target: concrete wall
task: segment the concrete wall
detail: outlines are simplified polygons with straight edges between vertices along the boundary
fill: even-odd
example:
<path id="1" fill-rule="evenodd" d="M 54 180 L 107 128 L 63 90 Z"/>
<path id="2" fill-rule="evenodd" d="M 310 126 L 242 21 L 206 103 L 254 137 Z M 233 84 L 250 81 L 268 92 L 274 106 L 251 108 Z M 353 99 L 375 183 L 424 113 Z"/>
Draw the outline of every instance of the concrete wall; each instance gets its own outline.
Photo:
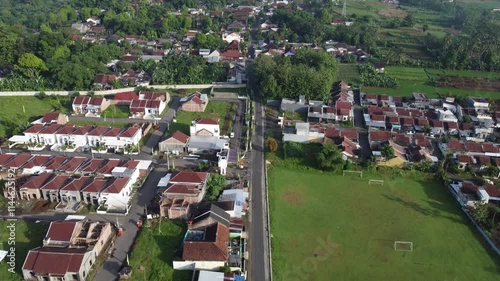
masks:
<path id="1" fill-rule="evenodd" d="M 208 270 L 213 271 L 218 270 L 226 264 L 222 261 L 173 261 L 173 268 L 176 270 Z"/>
<path id="2" fill-rule="evenodd" d="M 219 88 L 245 88 L 247 84 L 238 84 L 222 82 L 218 82 L 210 84 L 199 84 L 177 85 L 149 85 L 148 88 L 163 89 L 196 89 Z M 6 91 L 4 92 L 0 92 L 0 96 L 34 96 L 38 95 L 41 91 L 14 91 L 10 92 Z M 135 91 L 137 89 L 133 87 L 128 87 L 130 88 L 125 88 L 109 90 L 99 91 L 94 91 L 94 95 L 109 95 L 118 93 L 123 92 Z M 65 96 L 73 94 L 77 92 L 83 95 L 91 91 L 85 90 L 79 91 L 43 91 L 46 95 L 58 95 Z"/>

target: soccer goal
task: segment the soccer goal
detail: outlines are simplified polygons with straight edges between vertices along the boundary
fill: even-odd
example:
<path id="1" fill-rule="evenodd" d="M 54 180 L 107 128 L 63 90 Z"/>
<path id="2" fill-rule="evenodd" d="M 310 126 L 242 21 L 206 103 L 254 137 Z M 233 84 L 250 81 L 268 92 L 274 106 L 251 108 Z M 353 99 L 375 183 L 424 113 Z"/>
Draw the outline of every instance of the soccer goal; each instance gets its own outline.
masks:
<path id="1" fill-rule="evenodd" d="M 395 241 L 394 244 L 394 250 L 397 251 L 401 251 L 412 252 L 413 250 L 413 243 L 408 241 Z"/>
<path id="2" fill-rule="evenodd" d="M 384 181 L 382 180 L 369 180 L 369 185 L 384 185 Z"/>
<path id="3" fill-rule="evenodd" d="M 345 173 L 350 174 L 357 174 L 361 177 L 363 176 L 363 172 L 361 171 L 345 170 L 343 170 L 343 176 L 344 176 L 347 174 Z"/>

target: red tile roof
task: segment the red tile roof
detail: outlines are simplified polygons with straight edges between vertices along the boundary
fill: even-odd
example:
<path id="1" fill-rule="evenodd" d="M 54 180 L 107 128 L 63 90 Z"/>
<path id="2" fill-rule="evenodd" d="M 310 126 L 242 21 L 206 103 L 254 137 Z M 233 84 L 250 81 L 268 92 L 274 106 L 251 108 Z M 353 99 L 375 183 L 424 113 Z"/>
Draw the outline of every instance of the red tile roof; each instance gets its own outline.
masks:
<path id="1" fill-rule="evenodd" d="M 111 127 L 113 128 L 111 128 L 105 132 L 102 136 L 105 137 L 117 137 L 123 129 L 119 128 Z"/>
<path id="2" fill-rule="evenodd" d="M 87 173 L 92 173 L 99 169 L 101 166 L 107 162 L 107 160 L 101 159 L 92 159 L 84 165 L 81 170 L 82 172 Z"/>
<path id="3" fill-rule="evenodd" d="M 56 222 L 58 221 L 54 222 L 51 222 L 49 228 L 45 237 L 53 241 L 66 242 L 70 242 L 72 236 L 76 226 L 77 222 L 78 221 L 62 221 Z"/>
<path id="4" fill-rule="evenodd" d="M 462 182 L 462 185 L 460 191 L 465 194 L 469 194 L 473 195 L 477 193 L 478 187 L 476 186 L 471 182 Z"/>
<path id="5" fill-rule="evenodd" d="M 453 150 L 465 150 L 465 144 L 460 141 L 455 139 L 451 139 L 448 143 L 447 145 L 448 149 Z"/>
<path id="6" fill-rule="evenodd" d="M 69 158 L 64 164 L 57 168 L 58 171 L 70 172 L 74 172 L 88 159 L 84 157 L 71 157 L 73 158 Z"/>
<path id="7" fill-rule="evenodd" d="M 42 124 L 36 124 L 27 129 L 23 132 L 24 134 L 29 133 L 37 133 L 44 129 L 45 126 Z"/>
<path id="8" fill-rule="evenodd" d="M 204 240 L 198 241 L 185 241 L 183 250 L 182 259 L 188 261 L 227 261 L 227 244 L 229 240 L 229 229 L 225 226 L 219 223 L 215 224 L 205 228 L 205 233 Z"/>
<path id="9" fill-rule="evenodd" d="M 90 97 L 86 96 L 77 96 L 73 101 L 73 105 L 87 105 L 89 103 L 90 99 Z"/>
<path id="10" fill-rule="evenodd" d="M 53 124 L 46 126 L 44 129 L 39 132 L 39 134 L 48 134 L 52 135 L 53 134 L 65 126 L 63 125 L 56 124 Z"/>
<path id="11" fill-rule="evenodd" d="M 373 131 L 369 133 L 369 137 L 370 141 L 376 141 L 380 142 L 387 141 L 390 139 L 391 139 L 391 132 L 383 131 Z"/>
<path id="12" fill-rule="evenodd" d="M 125 187 L 130 179 L 128 178 L 113 178 L 108 184 L 102 192 L 105 193 L 120 193 Z"/>
<path id="13" fill-rule="evenodd" d="M 78 191 L 82 190 L 82 189 L 93 181 L 93 178 L 88 176 L 82 176 L 81 178 L 77 179 L 74 180 L 70 182 L 63 187 L 62 186 L 61 190 L 68 191 Z"/>
<path id="14" fill-rule="evenodd" d="M 56 134 L 65 135 L 70 134 L 75 130 L 75 126 L 70 124 L 71 125 L 64 125 L 59 128 L 56 133 Z"/>
<path id="15" fill-rule="evenodd" d="M 81 190 L 81 192 L 86 192 L 97 193 L 101 192 L 106 185 L 107 185 L 107 181 L 103 179 L 94 179 L 94 181 L 93 181 Z"/>
<path id="16" fill-rule="evenodd" d="M 55 174 L 47 173 L 43 173 L 39 175 L 31 177 L 31 178 L 19 188 L 24 189 L 38 189 L 46 183 L 51 180 L 54 175 Z"/>
<path id="17" fill-rule="evenodd" d="M 48 161 L 51 157 L 52 156 L 46 155 L 36 155 L 25 163 L 21 168 L 23 169 L 27 169 L 35 167 L 40 167 Z"/>
<path id="18" fill-rule="evenodd" d="M 38 274 L 64 275 L 67 273 L 75 273 L 79 272 L 85 255 L 86 250 L 78 248 L 64 248 L 40 247 L 29 251 L 22 269 Z"/>
<path id="19" fill-rule="evenodd" d="M 71 176 L 67 175 L 57 175 L 49 181 L 44 184 L 40 189 L 45 190 L 58 190 L 64 186 L 71 180 Z"/>
<path id="20" fill-rule="evenodd" d="M 121 138 L 132 138 L 139 132 L 139 128 L 134 126 L 130 126 L 132 127 L 129 127 L 123 132 L 118 136 Z"/>
<path id="21" fill-rule="evenodd" d="M 120 167 L 124 167 L 130 169 L 136 169 L 139 164 L 139 161 L 133 160 L 124 160 L 117 166 Z"/>
<path id="22" fill-rule="evenodd" d="M 219 125 L 219 119 L 209 118 L 198 118 L 194 120 L 196 123 L 197 124 L 215 125 Z"/>
<path id="23" fill-rule="evenodd" d="M 199 184 L 204 182 L 208 179 L 209 173 L 203 172 L 180 171 L 180 172 L 175 175 L 175 176 L 171 178 L 170 182 L 173 183 L 192 183 Z"/>
<path id="24" fill-rule="evenodd" d="M 111 172 L 116 166 L 117 168 L 121 160 L 115 159 L 110 159 L 101 167 L 96 171 L 99 174 L 111 174 Z"/>
<path id="25" fill-rule="evenodd" d="M 480 143 L 468 142 L 466 144 L 466 150 L 470 152 L 482 152 L 482 145 Z"/>
<path id="26" fill-rule="evenodd" d="M 166 190 L 165 191 L 166 194 L 191 194 L 196 195 L 194 194 L 199 194 L 201 191 L 196 184 L 173 184 Z"/>
<path id="27" fill-rule="evenodd" d="M 385 122 L 385 116 L 383 115 L 373 114 L 375 115 L 371 115 L 372 122 L 373 121 Z"/>
<path id="28" fill-rule="evenodd" d="M 488 156 L 478 156 L 477 159 L 478 159 L 478 163 L 479 163 L 483 166 L 487 165 L 491 165 L 491 158 Z"/>
<path id="29" fill-rule="evenodd" d="M 15 154 L 0 154 L 0 166 L 2 166 L 6 163 L 12 159 L 17 155 Z"/>
<path id="30" fill-rule="evenodd" d="M 238 59 L 242 56 L 241 55 L 240 51 L 236 50 L 227 50 L 227 51 L 220 53 L 220 57 L 223 58 L 234 59 Z"/>
<path id="31" fill-rule="evenodd" d="M 466 155 L 458 155 L 457 157 L 457 161 L 460 163 L 473 163 L 473 159 L 470 156 Z"/>
<path id="32" fill-rule="evenodd" d="M 495 186 L 495 185 L 490 184 L 483 188 L 485 189 L 485 190 L 488 194 L 489 195 L 493 197 L 500 197 L 500 189 Z"/>
<path id="33" fill-rule="evenodd" d="M 133 92 L 121 92 L 123 93 L 118 93 L 114 96 L 113 100 L 131 101 L 134 100 L 139 99 L 139 97 L 137 93 Z"/>
<path id="34" fill-rule="evenodd" d="M 86 125 L 77 128 L 70 134 L 75 135 L 85 135 L 91 131 L 94 127 L 90 125 Z"/>
<path id="35" fill-rule="evenodd" d="M 440 128 L 444 127 L 444 123 L 442 121 L 436 120 L 431 120 L 430 122 L 432 127 L 436 128 Z"/>
<path id="36" fill-rule="evenodd" d="M 55 170 L 61 166 L 67 159 L 67 157 L 61 156 L 55 156 L 46 163 L 45 164 L 46 169 L 49 170 Z"/>
<path id="37" fill-rule="evenodd" d="M 167 139 L 174 138 L 172 139 L 178 140 L 178 141 L 183 143 L 187 143 L 190 137 L 190 136 L 187 135 L 183 133 L 178 130 L 174 132 L 174 133 L 167 137 Z"/>
<path id="38" fill-rule="evenodd" d="M 484 143 L 483 142 L 482 147 L 483 152 L 488 153 L 497 153 L 499 152 L 499 148 L 492 143 Z"/>
<path id="39" fill-rule="evenodd" d="M 445 128 L 447 128 L 449 130 L 454 129 L 458 129 L 458 123 L 454 122 L 445 122 Z"/>
<path id="40" fill-rule="evenodd" d="M 110 129 L 110 127 L 104 126 L 98 126 L 96 127 L 87 134 L 90 136 L 101 136 Z"/>
<path id="41" fill-rule="evenodd" d="M 97 106 L 101 106 L 103 102 L 104 98 L 100 97 L 92 97 L 90 100 L 89 104 L 92 105 Z"/>
<path id="42" fill-rule="evenodd" d="M 27 162 L 32 156 L 33 155 L 25 154 L 18 154 L 18 155 L 7 162 L 2 166 L 5 168 L 19 168 Z"/>
<path id="43" fill-rule="evenodd" d="M 57 112 L 49 112 L 51 113 L 46 113 L 43 117 L 41 121 L 43 123 L 50 123 L 57 122 L 57 121 L 59 117 L 59 113 Z"/>

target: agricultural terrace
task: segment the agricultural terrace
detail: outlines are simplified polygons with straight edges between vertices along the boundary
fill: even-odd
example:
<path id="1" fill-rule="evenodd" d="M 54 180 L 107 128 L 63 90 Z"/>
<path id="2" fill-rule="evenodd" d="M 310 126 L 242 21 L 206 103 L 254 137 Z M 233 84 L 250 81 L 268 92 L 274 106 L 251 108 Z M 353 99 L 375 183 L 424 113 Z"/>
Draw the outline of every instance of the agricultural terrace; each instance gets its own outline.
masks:
<path id="1" fill-rule="evenodd" d="M 41 246 L 43 238 L 44 238 L 49 225 L 48 223 L 28 223 L 24 221 L 16 221 L 16 242 L 15 246 L 16 250 L 16 263 L 15 274 L 9 272 L 8 269 L 10 268 L 8 264 L 6 264 L 5 259 L 0 265 L 0 280 L 5 281 L 17 281 L 22 280 L 22 266 L 29 250 Z M 8 240 L 10 233 L 9 229 L 6 227 L 11 223 L 6 221 L 0 221 L 0 250 L 7 250 L 13 246 L 8 244 Z"/>
<path id="2" fill-rule="evenodd" d="M 66 113 L 70 111 L 71 107 L 71 101 L 70 97 L 64 96 L 47 96 L 43 97 L 25 96 L 2 96 L 0 99 L 0 138 L 5 138 L 20 133 L 29 126 L 29 122 L 31 122 L 47 113 L 52 111 L 56 111 Z"/>
<path id="3" fill-rule="evenodd" d="M 386 74 L 397 79 L 399 83 L 399 87 L 395 89 L 388 88 L 366 87 L 362 88 L 363 92 L 379 94 L 383 94 L 405 96 L 411 96 L 413 92 L 423 92 L 432 97 L 437 97 L 440 93 L 441 95 L 468 96 L 481 96 L 487 98 L 497 97 L 500 90 L 500 74 L 491 72 L 468 71 L 416 68 L 406 67 L 388 66 L 384 69 Z M 444 83 L 438 78 L 447 76 L 448 83 Z M 492 85 L 485 87 L 485 81 L 490 81 Z"/>
<path id="4" fill-rule="evenodd" d="M 313 171 L 306 172 L 282 167 L 271 167 L 269 174 L 269 182 L 274 281 L 301 280 L 331 281 L 333 277 L 337 280 L 452 280 L 456 281 L 479 280 L 497 280 L 500 272 L 500 259 L 492 254 L 452 197 L 442 185 L 422 177 L 393 179 L 378 175 L 374 177 L 365 172 L 361 179 L 357 174 L 341 176 Z M 394 244 L 396 240 L 413 242 L 413 252 L 394 251 Z M 384 179 L 384 185 L 368 185 L 370 179 Z"/>
<path id="5" fill-rule="evenodd" d="M 220 122 L 221 134 L 227 134 L 232 121 L 237 109 L 237 104 L 228 102 L 220 101 L 209 101 L 209 102 L 204 112 L 194 112 L 178 111 L 176 115 L 176 123 L 171 123 L 166 134 L 170 134 L 178 130 L 188 135 L 191 133 L 189 129 L 192 120 L 199 118 L 219 118 Z"/>

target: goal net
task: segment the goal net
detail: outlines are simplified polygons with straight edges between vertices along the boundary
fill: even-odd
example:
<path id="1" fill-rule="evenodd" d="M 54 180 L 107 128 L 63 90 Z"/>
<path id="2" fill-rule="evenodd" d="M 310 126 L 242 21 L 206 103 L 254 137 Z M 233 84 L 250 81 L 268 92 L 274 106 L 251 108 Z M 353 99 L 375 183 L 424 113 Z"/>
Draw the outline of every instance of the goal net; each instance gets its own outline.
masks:
<path id="1" fill-rule="evenodd" d="M 413 243 L 408 241 L 395 241 L 394 244 L 394 250 L 397 251 L 401 251 L 412 252 L 413 250 Z"/>
<path id="2" fill-rule="evenodd" d="M 363 172 L 361 171 L 343 170 L 345 171 L 343 171 L 343 176 L 345 176 L 347 174 L 355 175 L 359 175 L 359 177 L 362 177 L 363 176 Z"/>
<path id="3" fill-rule="evenodd" d="M 382 180 L 369 180 L 369 185 L 384 185 L 384 181 Z"/>

